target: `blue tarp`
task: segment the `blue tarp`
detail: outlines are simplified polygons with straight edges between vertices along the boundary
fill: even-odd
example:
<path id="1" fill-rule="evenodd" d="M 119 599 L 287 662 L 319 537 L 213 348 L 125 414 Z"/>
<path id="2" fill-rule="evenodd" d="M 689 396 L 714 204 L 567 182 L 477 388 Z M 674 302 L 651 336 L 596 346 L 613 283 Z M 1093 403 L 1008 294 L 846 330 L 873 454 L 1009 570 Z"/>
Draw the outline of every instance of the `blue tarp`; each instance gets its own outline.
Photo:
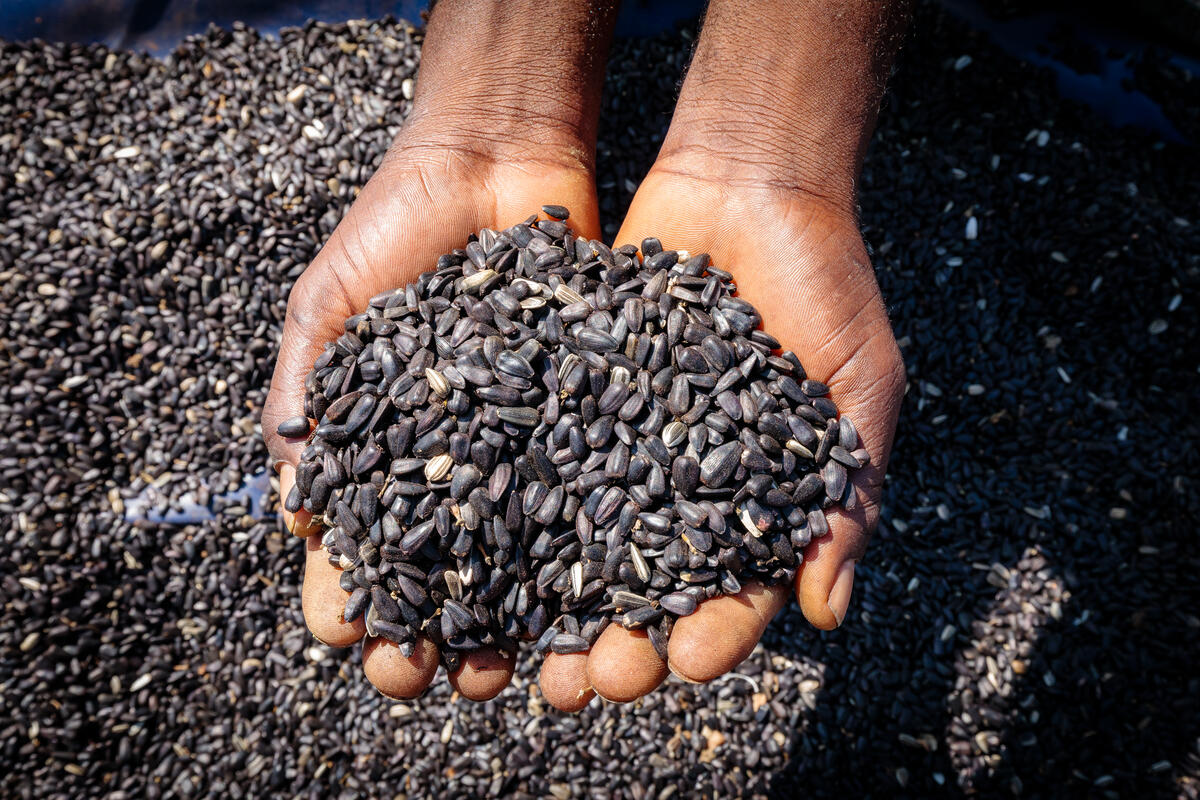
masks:
<path id="1" fill-rule="evenodd" d="M 186 36 L 203 31 L 211 22 L 224 28 L 239 20 L 268 33 L 284 27 L 301 25 L 309 19 L 330 21 L 377 18 L 388 15 L 416 22 L 429 3 L 418 0 L 308 0 L 292 3 L 269 0 L 56 0 L 3 0 L 0 4 L 0 37 L 12 40 L 36 38 L 67 41 L 102 42 L 112 47 L 143 50 L 159 53 L 168 51 Z M 625 0 L 618 26 L 618 35 L 651 35 L 666 29 L 679 20 L 698 16 L 704 6 L 702 0 Z"/>
<path id="2" fill-rule="evenodd" d="M 210 24 L 226 27 L 239 20 L 267 33 L 315 19 L 331 21 L 391 16 L 417 21 L 428 4 L 422 0 L 306 0 L 294 3 L 265 0 L 0 0 L 0 38 L 15 40 L 41 38 L 56 41 L 101 42 L 115 48 L 141 50 L 164 55 L 188 35 L 201 32 Z M 1097 25 L 1094 21 L 1062 11 L 1047 11 L 999 21 L 985 13 L 979 0 L 944 0 L 949 10 L 986 32 L 1000 45 L 1018 57 L 1054 70 L 1063 96 L 1086 103 L 1114 125 L 1136 125 L 1174 142 L 1184 140 L 1154 101 L 1131 87 L 1130 77 L 1149 44 L 1128 33 Z M 703 0 L 624 0 L 618 24 L 618 36 L 653 35 L 702 12 Z M 1089 68 L 1081 70 L 1050 40 L 1067 29 L 1072 40 L 1093 55 Z M 1193 61 L 1179 58 L 1179 62 L 1194 72 L 1200 71 Z"/>

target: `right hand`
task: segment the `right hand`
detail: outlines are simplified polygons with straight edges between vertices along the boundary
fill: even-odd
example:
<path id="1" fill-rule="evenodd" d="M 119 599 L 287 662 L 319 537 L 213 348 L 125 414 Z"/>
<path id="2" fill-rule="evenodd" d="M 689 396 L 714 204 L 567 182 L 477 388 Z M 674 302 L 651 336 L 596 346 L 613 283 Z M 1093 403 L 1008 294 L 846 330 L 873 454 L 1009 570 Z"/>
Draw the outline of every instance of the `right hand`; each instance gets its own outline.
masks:
<path id="1" fill-rule="evenodd" d="M 280 478 L 281 499 L 291 491 L 303 442 L 281 440 L 276 431 L 279 422 L 303 412 L 304 382 L 324 344 L 342 334 L 346 318 L 364 310 L 371 296 L 406 285 L 481 228 L 505 229 L 552 203 L 566 206 L 572 214 L 567 224 L 580 236 L 600 238 L 594 174 L 595 141 L 605 58 L 616 17 L 615 3 L 588 0 L 564 0 L 549 11 L 537 0 L 512 0 L 484 5 L 467 0 L 440 0 L 431 12 L 426 30 L 414 105 L 398 138 L 344 219 L 291 291 L 279 357 L 262 418 L 263 433 Z M 343 647 L 364 639 L 366 623 L 341 621 L 347 593 L 339 587 L 339 570 L 330 565 L 310 515 L 283 513 L 286 526 L 309 544 L 302 607 L 312 634 L 329 645 Z M 362 657 L 365 674 L 383 694 L 394 697 L 415 697 L 430 684 L 438 663 L 436 647 L 422 639 L 409 659 L 390 641 L 367 638 Z M 466 657 L 449 679 L 462 695 L 478 701 L 496 696 L 511 679 L 514 655 L 480 650 Z"/>
<path id="2" fill-rule="evenodd" d="M 560 147 L 541 141 L 519 141 L 476 134 L 460 137 L 443 114 L 413 120 L 403 131 L 342 222 L 291 290 L 281 347 L 262 418 L 263 433 L 280 478 L 280 498 L 290 493 L 303 440 L 283 440 L 275 430 L 281 421 L 303 413 L 304 381 L 325 343 L 341 335 L 345 318 L 364 310 L 370 297 L 388 289 L 401 287 L 435 266 L 438 256 L 462 245 L 468 235 L 484 227 L 503 230 L 537 212 L 543 203 L 563 204 L 571 211 L 570 226 L 581 235 L 597 239 L 600 235 L 594 180 L 590 164 L 580 159 L 590 148 Z M 284 511 L 284 523 L 296 536 L 307 537 L 307 563 L 302 594 L 305 620 L 316 639 L 334 647 L 348 647 L 366 636 L 363 618 L 347 624 L 341 617 L 348 594 L 338 584 L 340 570 L 330 565 L 320 543 L 320 526 L 303 510 L 293 514 Z M 415 697 L 430 684 L 438 663 L 436 646 L 423 639 L 408 659 L 388 640 L 367 638 L 362 657 L 364 673 L 381 692 L 392 697 Z M 481 650 L 466 657 L 449 681 L 466 697 L 481 700 L 495 696 L 511 680 L 513 655 Z"/>
<path id="3" fill-rule="evenodd" d="M 578 687 L 587 687 L 610 701 L 629 702 L 654 691 L 670 671 L 689 682 L 708 682 L 730 671 L 748 657 L 771 619 L 786 605 L 792 588 L 805 616 L 818 629 L 839 627 L 847 613 L 856 562 L 862 558 L 877 520 L 884 475 L 906 381 L 904 367 L 854 214 L 843 204 L 772 183 L 742 151 L 722 153 L 717 146 L 704 146 L 661 155 L 635 196 L 615 242 L 638 243 L 650 235 L 660 239 L 663 247 L 710 254 L 714 264 L 733 273 L 739 296 L 756 306 L 765 321 L 764 327 L 800 358 L 810 376 L 828 384 L 840 412 L 853 420 L 872 461 L 852 474 L 857 506 L 827 510 L 831 533 L 807 545 L 793 586 L 749 584 L 738 594 L 704 600 L 695 613 L 679 619 L 671 632 L 666 662 L 660 658 L 644 632 L 609 624 L 590 651 L 563 656 L 548 654 L 539 677 L 548 701 L 564 710 L 578 710 Z"/>

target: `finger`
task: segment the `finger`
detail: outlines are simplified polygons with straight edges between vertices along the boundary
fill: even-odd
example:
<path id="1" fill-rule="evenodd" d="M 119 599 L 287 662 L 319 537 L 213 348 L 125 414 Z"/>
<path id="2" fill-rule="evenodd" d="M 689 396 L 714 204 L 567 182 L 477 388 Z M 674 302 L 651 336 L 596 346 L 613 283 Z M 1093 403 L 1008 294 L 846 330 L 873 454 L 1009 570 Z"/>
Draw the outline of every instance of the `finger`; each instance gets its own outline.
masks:
<path id="1" fill-rule="evenodd" d="M 700 683 L 709 681 L 733 669 L 750 655 L 769 622 L 787 602 L 790 590 L 785 586 L 766 587 L 758 583 L 750 583 L 738 594 L 713 598 L 700 604 L 696 612 L 676 622 L 668 644 L 670 670 L 685 680 Z"/>
<path id="2" fill-rule="evenodd" d="M 319 536 L 308 537 L 306 544 L 307 549 L 306 566 L 302 589 L 302 607 L 305 621 L 311 632 L 319 641 L 334 647 L 346 647 L 361 639 L 365 633 L 365 623 L 362 616 L 347 624 L 343 617 L 344 607 L 349 594 L 339 586 L 340 569 L 328 563 L 328 552 L 321 548 Z"/>
<path id="3" fill-rule="evenodd" d="M 479 701 L 489 700 L 499 694 L 509 683 L 513 674 L 515 659 L 515 653 L 506 653 L 489 648 L 470 653 L 463 658 L 460 667 L 448 676 L 449 682 L 459 693 L 470 700 Z"/>
<path id="4" fill-rule="evenodd" d="M 857 557 L 845 557 L 834 546 L 838 532 L 831 522 L 832 537 L 811 543 L 806 550 L 804 567 L 798 574 L 795 581 L 796 597 L 806 618 L 813 626 L 823 630 L 831 630 L 840 626 L 846 616 L 853 587 Z"/>
<path id="5" fill-rule="evenodd" d="M 853 509 L 829 509 L 826 513 L 831 533 L 812 542 L 805 548 L 803 561 L 795 579 L 796 597 L 805 616 L 812 625 L 823 630 L 831 630 L 840 626 L 847 612 L 853 587 L 855 566 L 865 552 L 877 515 L 875 505 L 861 488 L 855 485 L 858 501 Z"/>
<path id="6" fill-rule="evenodd" d="M 629 702 L 647 694 L 659 686 L 668 674 L 667 664 L 658 656 L 645 632 L 640 630 L 627 630 L 617 624 L 610 624 L 599 637 L 592 649 L 587 662 L 587 678 L 599 695 L 613 702 Z"/>
<path id="7" fill-rule="evenodd" d="M 546 655 L 539 676 L 539 686 L 544 697 L 556 708 L 562 711 L 573 713 L 582 709 L 595 697 L 596 693 L 588 681 L 587 672 L 588 653 L 559 654 L 550 653 Z"/>
<path id="8" fill-rule="evenodd" d="M 436 645 L 426 638 L 417 638 L 412 656 L 406 658 L 396 644 L 386 639 L 371 636 L 364 642 L 362 663 L 365 676 L 382 694 L 394 699 L 411 699 L 421 694 L 433 680 L 438 666 L 438 651 Z"/>
<path id="9" fill-rule="evenodd" d="M 906 380 L 904 369 L 889 329 L 887 334 L 872 338 L 851 355 L 845 366 L 828 378 L 832 397 L 842 414 L 854 421 L 860 442 L 839 444 L 851 450 L 857 445 L 866 449 L 871 462 L 850 475 L 854 502 L 826 510 L 830 533 L 808 544 L 795 581 L 796 597 L 806 618 L 817 628 L 829 631 L 841 625 L 847 613 L 854 583 L 855 565 L 863 556 L 878 520 L 878 503 Z"/>
<path id="10" fill-rule="evenodd" d="M 298 537 L 308 537 L 320 531 L 321 527 L 320 523 L 315 521 L 311 513 L 302 508 L 293 513 L 284 508 L 281 512 L 286 529 Z M 295 468 L 290 464 L 286 463 L 280 466 L 279 475 L 280 495 L 281 501 L 287 498 L 295 484 Z"/>

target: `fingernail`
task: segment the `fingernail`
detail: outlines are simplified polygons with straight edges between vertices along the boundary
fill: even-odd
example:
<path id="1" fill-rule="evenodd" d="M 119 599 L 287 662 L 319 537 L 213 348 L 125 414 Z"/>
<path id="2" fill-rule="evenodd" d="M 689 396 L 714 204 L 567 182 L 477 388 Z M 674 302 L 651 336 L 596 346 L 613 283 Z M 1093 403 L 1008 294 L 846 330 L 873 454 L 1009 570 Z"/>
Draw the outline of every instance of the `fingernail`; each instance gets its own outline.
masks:
<path id="1" fill-rule="evenodd" d="M 295 519 L 293 514 L 283 508 L 283 504 L 294 483 L 294 468 L 285 462 L 277 462 L 277 468 L 280 478 L 279 482 L 280 486 L 280 512 L 286 529 L 290 532 L 295 533 Z M 280 463 L 282 467 L 278 466 Z"/>
<path id="2" fill-rule="evenodd" d="M 273 468 L 276 473 L 281 475 L 283 467 L 290 464 L 284 459 L 277 459 L 273 464 Z"/>
<path id="3" fill-rule="evenodd" d="M 701 685 L 703 682 L 695 680 L 687 676 L 676 670 L 669 660 L 667 665 L 669 670 L 673 675 L 686 683 L 694 685 Z"/>
<path id="4" fill-rule="evenodd" d="M 837 577 L 828 597 L 827 605 L 834 616 L 840 628 L 848 608 L 854 582 L 855 560 L 850 560 L 843 563 L 840 568 Z"/>

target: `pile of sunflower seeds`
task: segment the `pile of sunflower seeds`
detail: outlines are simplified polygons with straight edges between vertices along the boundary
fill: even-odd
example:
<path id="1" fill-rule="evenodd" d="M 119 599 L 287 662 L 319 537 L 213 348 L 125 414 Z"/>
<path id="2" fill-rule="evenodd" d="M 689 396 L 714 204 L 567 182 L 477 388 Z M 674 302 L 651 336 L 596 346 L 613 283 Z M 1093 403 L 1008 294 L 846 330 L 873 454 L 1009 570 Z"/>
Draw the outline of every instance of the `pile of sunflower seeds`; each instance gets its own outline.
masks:
<path id="1" fill-rule="evenodd" d="M 656 238 L 615 249 L 572 235 L 562 206 L 544 206 L 543 213 L 501 232 L 484 229 L 409 286 L 383 293 L 345 323 L 345 334 L 327 345 L 307 379 L 304 414 L 281 423 L 281 436 L 310 436 L 284 507 L 312 512 L 326 525 L 322 542 L 349 595 L 343 617 L 349 622 L 364 614 L 368 632 L 393 640 L 409 655 L 418 634 L 437 642 L 450 669 L 460 653 L 494 645 L 511 652 L 519 639 L 536 639 L 539 652 L 569 653 L 587 650 L 614 617 L 628 629 L 643 629 L 665 659 L 671 624 L 709 597 L 736 593 L 750 580 L 771 584 L 793 580 L 805 546 L 830 532 L 824 508 L 856 501 L 849 474 L 870 461 L 850 417 L 839 416 L 826 385 L 808 378 L 798 358 L 765 331 L 755 307 L 736 296 L 731 274 L 711 264 L 708 255 L 665 250 Z"/>
<path id="2" fill-rule="evenodd" d="M 1112 125 L 1057 93 L 1055 75 L 1011 58 L 935 3 L 919 7 L 863 168 L 861 221 L 910 375 L 877 532 L 856 572 L 852 607 L 839 631 L 815 632 L 792 604 L 769 626 L 760 646 L 733 674 L 701 686 L 674 679 L 634 704 L 593 703 L 576 716 L 557 714 L 538 693 L 539 655 L 524 647 L 512 685 L 487 704 L 463 702 L 441 674 L 418 702 L 390 702 L 363 677 L 357 648 L 337 652 L 312 641 L 298 602 L 306 552 L 276 519 L 277 497 L 239 493 L 269 461 L 257 424 L 276 357 L 289 290 L 381 160 L 405 115 L 421 49 L 421 31 L 394 20 L 309 25 L 270 37 L 243 27 L 206 32 L 161 59 L 100 46 L 0 43 L 0 649 L 0 748 L 5 794 L 19 797 L 201 798 L 390 796 L 645 799 L 797 796 L 1200 797 L 1200 617 L 1198 456 L 1200 222 L 1195 207 L 1200 165 L 1193 149 Z M 615 43 L 604 93 L 596 169 L 605 239 L 610 240 L 660 146 L 694 40 L 694 27 Z M 1200 80 L 1170 83 L 1185 130 L 1200 130 Z M 212 515 L 172 524 L 158 518 L 187 512 L 189 496 Z"/>

